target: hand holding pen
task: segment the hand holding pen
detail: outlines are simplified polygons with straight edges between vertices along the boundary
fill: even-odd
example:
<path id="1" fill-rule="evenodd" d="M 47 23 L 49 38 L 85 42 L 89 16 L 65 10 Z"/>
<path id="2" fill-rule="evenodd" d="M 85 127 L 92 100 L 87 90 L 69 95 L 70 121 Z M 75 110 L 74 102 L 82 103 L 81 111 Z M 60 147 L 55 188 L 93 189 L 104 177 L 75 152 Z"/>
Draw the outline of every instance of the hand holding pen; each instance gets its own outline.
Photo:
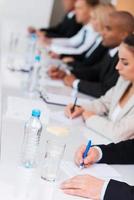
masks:
<path id="1" fill-rule="evenodd" d="M 91 146 L 91 140 L 89 140 L 89 141 L 84 152 L 82 156 L 83 160 L 80 164 L 80 169 L 83 169 L 84 167 L 84 160 L 87 156 L 90 150 Z"/>
<path id="2" fill-rule="evenodd" d="M 73 103 L 75 104 L 69 104 L 65 109 L 65 114 L 68 118 L 73 119 L 78 117 L 81 116 L 84 110 L 82 107 L 76 105 L 77 101 L 77 100 Z"/>
<path id="3" fill-rule="evenodd" d="M 85 167 L 86 168 L 95 163 L 98 162 L 101 156 L 100 153 L 99 149 L 98 151 L 99 148 L 94 147 L 96 146 L 91 146 L 91 142 L 90 139 L 87 145 L 83 145 L 79 147 L 75 154 L 75 158 L 74 159 L 77 166 L 81 168 Z"/>

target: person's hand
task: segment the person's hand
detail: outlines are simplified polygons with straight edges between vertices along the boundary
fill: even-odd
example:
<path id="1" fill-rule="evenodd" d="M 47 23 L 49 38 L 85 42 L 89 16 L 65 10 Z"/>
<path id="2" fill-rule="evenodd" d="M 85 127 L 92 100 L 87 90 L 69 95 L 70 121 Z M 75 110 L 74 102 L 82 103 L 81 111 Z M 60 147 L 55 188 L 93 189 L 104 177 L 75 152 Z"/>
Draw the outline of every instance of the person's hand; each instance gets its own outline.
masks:
<path id="1" fill-rule="evenodd" d="M 60 59 L 60 55 L 56 53 L 51 51 L 50 53 L 49 51 L 49 56 L 54 59 Z"/>
<path id="2" fill-rule="evenodd" d="M 35 32 L 37 33 L 36 34 L 38 38 L 39 44 L 41 44 L 42 47 L 46 47 L 50 46 L 50 45 L 52 41 L 52 39 L 45 36 L 44 32 L 43 32 L 39 30 Z"/>
<path id="3" fill-rule="evenodd" d="M 65 115 L 69 118 L 73 119 L 77 117 L 81 116 L 84 110 L 82 107 L 75 106 L 74 112 L 72 112 L 73 104 L 68 104 L 70 105 L 66 106 L 65 111 Z"/>
<path id="4" fill-rule="evenodd" d="M 65 63 L 69 63 L 74 61 L 74 58 L 72 57 L 65 57 L 61 60 Z"/>
<path id="5" fill-rule="evenodd" d="M 95 115 L 96 115 L 96 113 L 88 111 L 84 111 L 82 114 L 82 116 L 85 122 L 88 118 L 89 118 Z"/>
<path id="6" fill-rule="evenodd" d="M 71 87 L 73 86 L 73 82 L 77 79 L 76 78 L 75 76 L 71 74 L 72 75 L 67 75 L 63 78 L 65 79 L 63 80 L 65 85 Z"/>
<path id="7" fill-rule="evenodd" d="M 28 32 L 31 33 L 35 33 L 36 31 L 37 30 L 33 27 L 32 26 L 28 27 Z"/>
<path id="8" fill-rule="evenodd" d="M 63 70 L 58 69 L 56 66 L 52 66 L 48 71 L 48 75 L 53 79 L 63 79 L 66 74 Z"/>
<path id="9" fill-rule="evenodd" d="M 39 38 L 44 38 L 44 40 L 46 36 L 45 35 L 43 31 L 37 30 L 36 29 L 36 33 Z"/>
<path id="10" fill-rule="evenodd" d="M 73 195 L 78 196 L 95 200 L 100 200 L 101 196 L 101 192 L 105 181 L 94 177 L 89 175 L 79 175 L 81 176 L 76 176 L 66 181 L 61 184 L 61 188 L 65 194 Z"/>
<path id="11" fill-rule="evenodd" d="M 91 147 L 89 152 L 88 153 L 87 157 L 83 160 L 83 155 L 86 149 L 86 145 L 81 145 L 83 146 L 79 147 L 75 154 L 74 160 L 77 166 L 80 166 L 81 163 L 84 163 L 84 167 L 86 167 L 86 168 L 95 163 L 99 160 L 100 156 L 100 154 L 97 148 L 93 147 Z"/>

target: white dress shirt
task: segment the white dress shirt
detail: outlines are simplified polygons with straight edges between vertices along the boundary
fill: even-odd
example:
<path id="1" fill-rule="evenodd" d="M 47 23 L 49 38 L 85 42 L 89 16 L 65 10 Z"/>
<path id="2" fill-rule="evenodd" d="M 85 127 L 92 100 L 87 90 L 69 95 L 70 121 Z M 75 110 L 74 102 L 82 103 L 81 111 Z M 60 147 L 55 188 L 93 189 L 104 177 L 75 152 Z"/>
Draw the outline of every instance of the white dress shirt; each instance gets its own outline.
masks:
<path id="1" fill-rule="evenodd" d="M 95 32 L 91 25 L 90 24 L 86 24 L 88 25 L 83 26 L 83 28 L 74 36 L 70 38 L 53 39 L 49 50 L 54 52 L 58 54 L 75 55 L 81 54 L 87 50 L 93 45 L 96 40 L 97 36 L 98 38 L 99 33 Z"/>
<path id="2" fill-rule="evenodd" d="M 99 46 L 103 39 L 102 36 L 98 36 L 95 42 L 92 47 L 88 50 L 85 56 L 87 59 L 95 50 L 95 48 L 96 50 L 98 46 Z"/>
<path id="3" fill-rule="evenodd" d="M 74 9 L 73 11 L 70 11 L 67 15 L 68 18 L 70 19 L 74 17 L 75 13 Z"/>
<path id="4" fill-rule="evenodd" d="M 111 119 L 114 123 L 115 122 L 118 116 L 122 110 L 121 106 L 118 104 L 112 114 Z"/>

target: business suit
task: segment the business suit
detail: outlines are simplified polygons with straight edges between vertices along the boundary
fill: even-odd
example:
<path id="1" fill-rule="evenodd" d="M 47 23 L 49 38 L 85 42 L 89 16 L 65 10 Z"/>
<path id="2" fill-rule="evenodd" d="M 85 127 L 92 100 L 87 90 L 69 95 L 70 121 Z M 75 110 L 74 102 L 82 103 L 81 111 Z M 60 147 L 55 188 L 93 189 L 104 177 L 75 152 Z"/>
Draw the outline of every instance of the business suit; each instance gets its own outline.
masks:
<path id="1" fill-rule="evenodd" d="M 71 70 L 72 74 L 74 74 L 80 81 L 78 85 L 78 90 L 83 93 L 90 95 L 94 97 L 99 97 L 105 94 L 105 92 L 113 86 L 115 85 L 119 75 L 118 74 L 117 70 L 115 68 L 118 62 L 118 56 L 117 52 L 113 57 L 110 57 L 108 50 L 100 61 L 96 63 L 96 64 L 85 67 L 85 65 L 82 69 L 82 67 L 76 68 Z"/>
<path id="2" fill-rule="evenodd" d="M 107 145 L 99 145 L 100 149 L 101 148 L 103 155 L 102 160 L 101 158 L 100 163 L 115 164 L 134 164 L 134 140 L 127 140 L 129 141 L 124 141 L 117 144 L 112 144 L 114 143 Z M 104 196 L 104 200 L 134 200 L 134 186 L 129 186 L 128 184 L 121 182 L 113 180 L 110 180 L 109 184 L 108 185 Z"/>
<path id="3" fill-rule="evenodd" d="M 106 52 L 107 50 L 107 48 L 105 47 L 100 43 L 98 47 L 88 56 L 86 58 L 86 55 L 88 51 L 85 53 L 79 56 L 75 57 L 75 61 L 68 63 L 69 66 L 73 67 L 73 69 L 78 68 L 89 67 L 87 66 L 93 65 L 97 62 L 95 61 L 99 62 L 102 58 Z"/>
<path id="4" fill-rule="evenodd" d="M 134 138 L 134 95 L 131 97 L 121 110 L 114 122 L 112 119 L 112 115 L 120 100 L 130 85 L 131 83 L 130 81 L 126 81 L 122 78 L 120 77 L 115 87 L 114 87 L 108 91 L 105 95 L 98 99 L 93 101 L 87 108 L 89 110 L 95 113 L 96 113 L 96 115 L 92 117 L 87 119 L 86 122 L 87 127 L 105 136 L 115 142 L 132 138 Z"/>
<path id="5" fill-rule="evenodd" d="M 74 14 L 70 19 L 68 16 L 68 14 L 66 14 L 62 21 L 60 23 L 53 27 L 48 28 L 44 29 L 46 28 L 39 29 L 42 31 L 46 32 L 46 35 L 51 38 L 57 38 L 68 37 L 68 38 L 73 36 L 73 35 L 77 34 L 77 33 L 82 27 L 82 25 L 76 22 L 76 19 Z"/>

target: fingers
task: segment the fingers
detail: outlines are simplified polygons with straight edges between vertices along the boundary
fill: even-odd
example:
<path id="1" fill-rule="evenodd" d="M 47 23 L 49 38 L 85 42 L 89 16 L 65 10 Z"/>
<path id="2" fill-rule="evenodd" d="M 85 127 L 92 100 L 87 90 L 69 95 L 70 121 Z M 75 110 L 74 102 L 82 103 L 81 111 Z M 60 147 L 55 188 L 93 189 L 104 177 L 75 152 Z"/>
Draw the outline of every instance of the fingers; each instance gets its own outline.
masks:
<path id="1" fill-rule="evenodd" d="M 74 159 L 77 166 L 81 166 L 80 165 L 83 161 L 83 155 L 85 151 L 86 147 L 86 145 L 82 145 L 76 152 L 75 155 L 75 159 Z"/>
<path id="2" fill-rule="evenodd" d="M 61 184 L 61 189 L 76 189 L 80 188 L 81 184 L 81 178 L 80 177 L 82 176 L 76 176 L 66 181 Z"/>
<path id="3" fill-rule="evenodd" d="M 74 111 L 71 115 L 72 120 L 73 119 L 82 115 L 83 109 L 79 107 L 76 107 Z"/>
<path id="4" fill-rule="evenodd" d="M 84 167 L 86 168 L 93 164 L 97 162 L 99 156 L 99 152 L 93 147 L 91 148 L 86 158 L 83 160 L 83 155 L 85 151 L 86 147 L 86 145 L 82 145 L 76 152 L 75 154 L 75 158 L 74 159 L 77 166 L 80 166 L 81 163 L 84 163 Z"/>
<path id="5" fill-rule="evenodd" d="M 68 180 L 61 184 L 61 189 L 62 189 L 64 193 L 68 194 L 73 195 L 84 197 L 90 199 L 100 199 L 102 189 L 105 181 L 89 175 L 80 175 L 82 176 L 77 176 L 69 180 Z"/>
<path id="6" fill-rule="evenodd" d="M 69 104 L 65 109 L 65 114 L 68 118 L 73 119 L 81 115 L 83 111 L 83 108 L 81 107 L 76 106 L 73 113 L 72 112 L 73 104 Z"/>
<path id="7" fill-rule="evenodd" d="M 73 108 L 73 104 L 68 104 L 70 105 L 66 106 L 65 111 L 64 111 L 66 116 L 69 118 L 70 118 L 71 114 L 71 109 Z"/>
<path id="8" fill-rule="evenodd" d="M 52 79 L 57 77 L 58 75 L 59 70 L 58 69 L 56 66 L 52 66 L 48 71 L 48 74 Z"/>
<path id="9" fill-rule="evenodd" d="M 99 152 L 96 148 L 92 147 L 89 152 L 88 155 L 84 160 L 84 164 L 85 166 L 89 166 L 97 162 L 97 161 L 99 157 Z"/>

